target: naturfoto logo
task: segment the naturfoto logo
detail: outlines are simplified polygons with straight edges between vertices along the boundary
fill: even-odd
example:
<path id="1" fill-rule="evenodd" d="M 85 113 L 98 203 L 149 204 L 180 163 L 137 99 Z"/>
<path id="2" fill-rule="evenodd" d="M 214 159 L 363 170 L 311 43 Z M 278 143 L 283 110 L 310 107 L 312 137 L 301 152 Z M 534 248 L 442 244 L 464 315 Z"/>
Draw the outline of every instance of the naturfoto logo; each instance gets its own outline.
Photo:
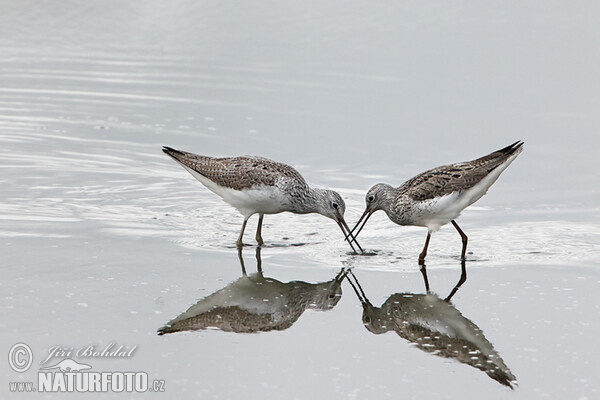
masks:
<path id="1" fill-rule="evenodd" d="M 118 345 L 111 343 L 105 346 L 89 345 L 79 348 L 60 346 L 49 347 L 47 356 L 39 362 L 40 367 L 37 376 L 37 386 L 31 381 L 9 382 L 9 388 L 11 392 L 145 392 L 164 391 L 164 380 L 157 379 L 150 381 L 146 372 L 102 371 L 94 371 L 92 365 L 74 360 L 72 357 L 85 358 L 127 358 L 132 357 L 137 349 L 137 345 L 132 346 Z M 25 373 L 32 365 L 33 353 L 30 347 L 23 343 L 17 343 L 10 348 L 8 358 L 9 364 L 16 373 Z"/>

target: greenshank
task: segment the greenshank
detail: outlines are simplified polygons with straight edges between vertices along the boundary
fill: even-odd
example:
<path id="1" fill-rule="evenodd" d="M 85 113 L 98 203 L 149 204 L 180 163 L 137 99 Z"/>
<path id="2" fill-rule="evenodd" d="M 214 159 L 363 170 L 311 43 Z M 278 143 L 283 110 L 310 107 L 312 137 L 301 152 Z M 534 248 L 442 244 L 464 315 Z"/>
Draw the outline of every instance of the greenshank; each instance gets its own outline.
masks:
<path id="1" fill-rule="evenodd" d="M 517 141 L 511 145 L 475 160 L 442 166 L 419 174 L 396 188 L 384 183 L 375 184 L 365 195 L 366 209 L 350 233 L 351 235 L 362 224 L 354 236 L 356 238 L 366 224 L 371 215 L 378 210 L 384 210 L 391 221 L 399 225 L 421 226 L 429 228 L 424 247 L 419 256 L 419 263 L 424 263 L 427 252 L 431 234 L 450 221 L 462 238 L 461 260 L 465 259 L 468 239 L 455 220 L 465 208 L 474 203 L 482 197 L 505 169 L 513 162 L 523 149 L 523 142 Z"/>
<path id="2" fill-rule="evenodd" d="M 240 212 L 244 218 L 237 244 L 238 248 L 243 246 L 243 236 L 248 219 L 255 214 L 259 215 L 255 241 L 260 245 L 264 243 L 261 232 L 264 215 L 288 212 L 299 214 L 318 213 L 335 221 L 341 229 L 354 252 L 353 241 L 361 252 L 363 251 L 352 235 L 344 219 L 345 203 L 341 196 L 335 191 L 310 187 L 300 173 L 291 166 L 262 157 L 250 156 L 219 158 L 204 156 L 178 150 L 165 146 L 162 151 L 170 156 L 206 187 Z"/>

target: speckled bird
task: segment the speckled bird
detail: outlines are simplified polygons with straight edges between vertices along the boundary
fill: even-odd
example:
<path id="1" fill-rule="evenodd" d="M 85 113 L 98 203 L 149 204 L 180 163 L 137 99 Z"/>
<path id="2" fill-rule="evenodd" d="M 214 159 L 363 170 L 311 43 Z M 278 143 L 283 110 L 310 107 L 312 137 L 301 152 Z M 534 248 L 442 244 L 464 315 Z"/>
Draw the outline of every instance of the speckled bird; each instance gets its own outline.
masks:
<path id="1" fill-rule="evenodd" d="M 465 259 L 468 239 L 455 220 L 465 208 L 473 204 L 483 196 L 506 168 L 513 162 L 523 149 L 523 142 L 517 141 L 511 145 L 480 158 L 470 161 L 442 166 L 419 174 L 396 188 L 384 183 L 375 184 L 365 195 L 366 209 L 352 230 L 352 234 L 363 221 L 355 236 L 356 238 L 373 213 L 379 210 L 384 210 L 391 221 L 399 225 L 421 226 L 429 229 L 423 249 L 419 256 L 419 262 L 423 263 L 426 257 L 431 234 L 450 221 L 462 238 L 462 246 L 461 259 Z"/>
<path id="2" fill-rule="evenodd" d="M 300 173 L 291 166 L 262 157 L 246 156 L 219 158 L 204 156 L 178 150 L 164 146 L 163 150 L 206 187 L 240 212 L 244 218 L 240 234 L 237 241 L 237 246 L 242 247 L 245 228 L 249 218 L 255 214 L 259 215 L 255 241 L 260 245 L 264 243 L 261 232 L 264 215 L 288 212 L 299 214 L 318 213 L 335 221 L 341 229 L 352 249 L 356 251 L 352 243 L 354 241 L 362 253 L 362 248 L 354 239 L 344 219 L 345 203 L 341 196 L 335 191 L 310 187 Z"/>
<path id="3" fill-rule="evenodd" d="M 379 307 L 372 306 L 355 276 L 351 272 L 347 277 L 363 307 L 363 313 L 362 318 L 365 328 L 375 335 L 383 334 L 391 331 L 396 333 L 402 338 L 416 345 L 417 349 L 445 358 L 452 359 L 471 366 L 484 372 L 490 377 L 501 384 L 511 388 L 516 384 L 517 380 L 491 342 L 487 340 L 482 330 L 469 319 L 464 316 L 451 302 L 449 298 L 443 300 L 432 292 L 421 294 L 407 292 L 390 295 L 386 301 Z"/>
<path id="4" fill-rule="evenodd" d="M 240 249 L 238 253 L 242 267 L 242 277 L 194 304 L 186 311 L 169 322 L 158 331 L 160 335 L 177 332 L 202 330 L 213 328 L 228 332 L 245 333 L 254 333 L 289 329 L 307 309 L 326 311 L 333 309 L 342 297 L 341 284 L 347 273 L 343 268 L 334 278 L 326 282 L 310 283 L 299 281 L 283 282 L 263 276 L 260 253 L 260 247 L 257 247 L 256 254 L 258 273 L 247 275 Z"/>

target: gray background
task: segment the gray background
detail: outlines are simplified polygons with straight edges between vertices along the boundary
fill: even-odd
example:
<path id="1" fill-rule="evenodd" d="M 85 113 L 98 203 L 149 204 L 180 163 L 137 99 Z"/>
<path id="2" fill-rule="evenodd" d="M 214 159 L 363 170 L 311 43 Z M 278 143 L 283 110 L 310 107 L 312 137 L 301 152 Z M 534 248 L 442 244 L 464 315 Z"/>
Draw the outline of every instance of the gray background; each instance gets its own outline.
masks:
<path id="1" fill-rule="evenodd" d="M 600 309 L 595 295 L 600 282 L 598 153 L 600 94 L 600 10 L 597 2 L 383 2 L 63 1 L 2 1 L 0 17 L 0 270 L 0 336 L 2 353 L 19 341 L 32 346 L 35 368 L 18 375 L 2 362 L 3 398 L 11 397 L 6 382 L 36 380 L 38 363 L 49 347 L 112 343 L 139 346 L 133 359 L 92 361 L 96 370 L 147 371 L 151 379 L 166 379 L 167 396 L 214 398 L 520 398 L 592 399 L 600 396 L 597 376 Z M 158 337 L 155 330 L 199 300 L 239 277 L 240 267 L 234 245 L 242 218 L 159 151 L 163 144 L 207 155 L 257 154 L 294 165 L 312 185 L 337 189 L 346 200 L 348 223 L 353 224 L 363 210 L 365 192 L 377 181 L 395 185 L 431 167 L 481 156 L 520 139 L 526 141 L 525 150 L 483 199 L 466 211 L 458 222 L 469 237 L 468 280 L 453 299 L 457 309 L 481 328 L 519 380 L 513 393 L 474 368 L 420 351 L 394 333 L 375 336 L 362 327 L 360 305 L 347 283 L 340 303 L 330 312 L 307 311 L 289 330 L 249 335 L 207 331 Z M 379 305 L 395 292 L 425 292 L 416 260 L 426 234 L 424 229 L 394 226 L 382 213 L 376 214 L 360 237 L 363 246 L 378 253 L 375 257 L 352 257 L 334 223 L 317 215 L 297 216 L 286 214 L 265 217 L 263 260 L 264 275 L 281 280 L 326 281 L 343 266 L 352 266 L 373 304 Z M 432 238 L 427 266 L 432 290 L 445 297 L 459 277 L 460 239 L 451 227 L 445 227 Z M 254 248 L 245 249 L 246 268 L 254 270 Z M 116 393 L 107 397 L 137 397 Z"/>

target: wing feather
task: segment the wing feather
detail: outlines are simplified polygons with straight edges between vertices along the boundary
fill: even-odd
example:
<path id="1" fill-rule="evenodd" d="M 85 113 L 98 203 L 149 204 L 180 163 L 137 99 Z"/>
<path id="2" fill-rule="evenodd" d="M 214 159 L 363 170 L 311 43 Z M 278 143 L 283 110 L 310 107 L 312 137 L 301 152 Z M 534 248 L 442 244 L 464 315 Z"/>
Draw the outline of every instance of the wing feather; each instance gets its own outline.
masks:
<path id="1" fill-rule="evenodd" d="M 496 168 L 506 162 L 510 157 L 521 149 L 523 143 L 519 141 L 512 144 L 504 148 L 472 161 L 460 163 L 456 163 L 432 169 L 416 176 L 406 182 L 401 186 L 399 191 L 400 195 L 407 195 L 416 201 L 422 201 L 449 194 L 453 192 L 468 190 L 479 182 Z"/>
<path id="2" fill-rule="evenodd" d="M 162 150 L 184 166 L 195 171 L 221 186 L 237 190 L 247 189 L 257 185 L 278 186 L 294 183 L 294 185 L 307 186 L 306 182 L 299 172 L 289 165 L 277 162 L 263 157 L 245 156 L 222 158 L 214 158 L 177 150 L 166 147 Z"/>

